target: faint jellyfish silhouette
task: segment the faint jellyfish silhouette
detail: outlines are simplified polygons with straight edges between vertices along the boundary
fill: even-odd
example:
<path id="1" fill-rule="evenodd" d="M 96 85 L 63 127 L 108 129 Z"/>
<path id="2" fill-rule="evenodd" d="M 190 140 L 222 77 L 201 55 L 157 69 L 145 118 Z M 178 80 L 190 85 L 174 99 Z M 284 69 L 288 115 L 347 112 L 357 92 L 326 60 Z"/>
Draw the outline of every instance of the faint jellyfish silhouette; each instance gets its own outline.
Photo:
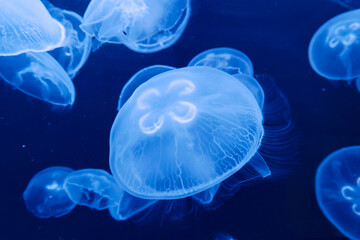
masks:
<path id="1" fill-rule="evenodd" d="M 360 239 L 360 232 L 358 228 L 360 213 L 360 146 L 351 146 L 336 151 L 325 158 L 318 168 L 316 173 L 315 186 L 317 201 L 323 213 L 334 226 L 346 236 L 352 239 Z"/>
<path id="2" fill-rule="evenodd" d="M 0 0 L 1 7 L 0 20 L 0 56 L 9 56 L 16 55 L 30 51 L 35 52 L 42 52 L 51 50 L 58 47 L 61 47 L 64 41 L 65 35 L 65 29 L 59 22 L 52 18 L 40 0 L 14 0 L 10 1 L 6 0 Z"/>
<path id="3" fill-rule="evenodd" d="M 252 63 L 248 56 L 238 50 L 231 48 L 223 47 L 215 48 L 204 51 L 197 55 L 189 62 L 188 66 L 206 66 L 216 68 L 232 75 L 239 74 L 243 74 L 253 76 L 254 72 Z"/>
<path id="4" fill-rule="evenodd" d="M 344 7 L 349 9 L 353 9 L 360 8 L 360 1 L 356 0 L 328 0 L 330 1 L 338 4 Z"/>
<path id="5" fill-rule="evenodd" d="M 246 86 L 231 75 L 213 68 L 205 67 L 187 67 L 179 69 L 168 71 L 152 78 L 138 87 L 120 110 L 113 124 L 110 137 L 110 168 L 116 180 L 124 190 L 137 197 L 148 199 L 176 199 L 194 195 L 207 190 L 211 197 L 212 188 L 244 166 L 255 154 L 260 144 L 263 135 L 262 114 L 256 99 Z M 197 200 L 210 199 L 199 194 Z M 268 171 L 265 161 L 262 171 Z"/>
<path id="6" fill-rule="evenodd" d="M 55 7 L 50 3 L 46 1 L 45 5 L 52 17 L 61 23 L 66 29 L 66 33 L 64 43 L 62 47 L 53 50 L 49 52 L 59 63 L 64 69 L 68 73 L 69 77 L 73 79 L 77 73 L 85 63 L 89 56 L 91 49 L 91 38 L 79 27 L 82 23 L 82 17 L 75 13 L 76 12 L 69 11 Z"/>
<path id="7" fill-rule="evenodd" d="M 114 179 L 110 174 L 103 170 L 99 169 L 81 169 L 73 172 L 67 176 L 64 182 L 64 187 L 70 199 L 76 204 L 86 206 L 94 209 L 101 210 L 110 208 L 116 206 L 119 201 L 122 191 L 117 184 Z"/>
<path id="8" fill-rule="evenodd" d="M 153 77 L 159 74 L 167 71 L 176 69 L 176 68 L 168 66 L 162 65 L 154 65 L 142 69 L 133 75 L 126 83 L 122 89 L 119 99 L 117 110 L 119 111 L 120 109 L 124 104 L 131 96 L 135 90 L 135 89 L 148 80 Z"/>
<path id="9" fill-rule="evenodd" d="M 63 167 L 51 167 L 37 173 L 30 181 L 26 189 L 23 194 L 24 201 L 27 209 L 34 215 L 39 218 L 60 217 L 67 214 L 72 211 L 76 204 L 71 201 L 63 187 L 64 180 L 73 170 L 69 168 Z"/>
<path id="10" fill-rule="evenodd" d="M 319 75 L 331 80 L 345 80 L 350 81 L 360 76 L 360 63 L 358 59 L 360 55 L 360 42 L 358 38 L 360 37 L 360 10 L 352 10 L 354 11 L 349 11 L 334 17 L 329 20 L 318 29 L 312 38 L 308 49 L 309 60 L 312 67 Z"/>
<path id="11" fill-rule="evenodd" d="M 259 105 L 260 109 L 263 109 L 264 104 L 265 100 L 265 95 L 263 89 L 256 79 L 250 75 L 240 74 L 234 74 L 233 76 L 242 82 L 253 94 L 255 98 Z"/>
<path id="12" fill-rule="evenodd" d="M 215 240 L 237 240 L 234 238 L 229 234 L 225 233 L 216 233 L 214 239 Z"/>
<path id="13" fill-rule="evenodd" d="M 189 0 L 92 0 L 89 5 L 84 15 L 84 20 L 81 28 L 91 36 L 95 37 L 100 43 L 108 43 L 123 44 L 134 51 L 144 53 L 150 53 L 160 51 L 173 45 L 181 36 L 186 26 L 189 19 L 191 10 Z"/>
<path id="14" fill-rule="evenodd" d="M 15 56 L 0 57 L 0 77 L 7 82 L 19 90 L 31 96 L 58 106 L 68 106 L 73 104 L 75 99 L 75 91 L 74 86 L 70 78 L 57 61 L 46 52 L 42 53 L 28 52 Z"/>

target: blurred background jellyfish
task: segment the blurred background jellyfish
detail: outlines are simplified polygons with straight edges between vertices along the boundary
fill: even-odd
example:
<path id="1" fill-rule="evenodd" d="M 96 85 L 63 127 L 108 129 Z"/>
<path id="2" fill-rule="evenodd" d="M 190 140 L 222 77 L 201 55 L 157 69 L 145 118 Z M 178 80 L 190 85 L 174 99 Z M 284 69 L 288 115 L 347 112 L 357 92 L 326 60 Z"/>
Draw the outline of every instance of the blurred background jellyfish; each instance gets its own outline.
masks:
<path id="1" fill-rule="evenodd" d="M 360 222 L 360 146 L 351 146 L 336 151 L 325 158 L 318 168 L 316 174 L 315 185 L 316 197 L 319 205 L 323 213 L 334 226 L 346 236 L 352 239 L 360 239 L 359 220 Z"/>
<path id="2" fill-rule="evenodd" d="M 1 35 L 0 42 L 0 56 L 9 56 L 16 55 L 30 51 L 35 52 L 42 52 L 51 50 L 62 46 L 65 38 L 65 28 L 59 22 L 52 18 L 40 0 L 14 0 L 10 1 L 6 0 L 1 0 L 0 3 L 1 7 L 0 18 L 0 31 Z"/>
<path id="3" fill-rule="evenodd" d="M 103 43 L 108 43 L 123 44 L 133 51 L 144 53 L 150 53 L 159 51 L 169 47 L 175 43 L 181 36 L 186 26 L 189 19 L 191 10 L 189 0 L 92 0 L 89 5 L 84 15 L 84 21 L 81 27 L 85 32 L 91 36 L 96 38 L 100 45 Z"/>
<path id="4" fill-rule="evenodd" d="M 187 197 L 211 188 L 242 168 L 252 157 L 256 152 L 263 136 L 262 115 L 260 108 L 251 92 L 239 80 L 224 72 L 210 67 L 187 67 L 166 72 L 154 77 L 137 88 L 133 94 L 120 110 L 115 120 L 111 131 L 110 142 L 110 168 L 115 178 L 124 190 L 137 197 L 148 199 L 175 199 Z"/>
<path id="5" fill-rule="evenodd" d="M 356 0 L 328 0 L 330 1 L 340 5 L 344 7 L 349 9 L 353 9 L 360 8 L 360 1 Z"/>
<path id="6" fill-rule="evenodd" d="M 37 217 L 42 218 L 56 217 L 60 217 L 67 214 L 72 211 L 76 204 L 69 198 L 63 186 L 64 180 L 73 170 L 69 168 L 63 167 L 51 167 L 37 173 L 30 181 L 26 189 L 23 194 L 24 201 L 27 209 L 33 214 Z"/>
<path id="7" fill-rule="evenodd" d="M 216 235 L 215 233 L 214 240 L 237 240 L 230 235 L 231 234 L 224 233 L 217 233 Z"/>
<path id="8" fill-rule="evenodd" d="M 28 52 L 15 56 L 0 57 L 0 77 L 5 81 L 13 86 L 17 89 L 29 95 L 38 99 L 52 104 L 58 106 L 71 106 L 75 100 L 75 88 L 70 78 L 64 70 L 55 59 L 45 52 L 41 53 Z"/>
<path id="9" fill-rule="evenodd" d="M 308 53 L 311 66 L 318 74 L 330 80 L 345 80 L 349 82 L 353 79 L 360 77 L 360 63 L 358 59 L 360 55 L 360 43 L 359 39 L 360 35 L 360 10 L 352 10 L 336 16 L 329 20 L 319 28 L 313 36 L 310 43 Z"/>

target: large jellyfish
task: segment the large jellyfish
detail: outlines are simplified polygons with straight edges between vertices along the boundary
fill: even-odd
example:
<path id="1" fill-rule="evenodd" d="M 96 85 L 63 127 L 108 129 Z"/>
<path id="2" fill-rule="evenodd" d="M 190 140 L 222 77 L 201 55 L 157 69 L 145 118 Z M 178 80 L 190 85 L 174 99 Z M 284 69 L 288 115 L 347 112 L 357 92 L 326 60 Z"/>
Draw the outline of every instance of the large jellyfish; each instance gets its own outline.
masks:
<path id="1" fill-rule="evenodd" d="M 325 158 L 318 168 L 316 174 L 315 187 L 317 200 L 320 207 L 324 214 L 335 227 L 348 237 L 352 239 L 360 239 L 360 231 L 359 227 L 360 219 L 360 146 L 351 146 L 336 151 Z"/>
<path id="2" fill-rule="evenodd" d="M 352 10 L 354 11 L 349 11 L 336 16 L 329 20 L 319 28 L 312 38 L 309 47 L 308 53 L 311 66 L 319 75 L 331 80 L 345 80 L 350 81 L 359 77 L 360 75 L 360 61 L 358 61 L 360 54 L 360 43 L 359 39 L 360 35 L 360 10 Z"/>
<path id="3" fill-rule="evenodd" d="M 65 38 L 65 27 L 57 21 L 51 17 L 45 7 L 40 0 L 1 0 L 0 3 L 1 7 L 0 16 L 0 56 L 7 56 L 16 55 L 30 51 L 35 52 L 42 52 L 51 50 L 62 46 Z"/>
<path id="4" fill-rule="evenodd" d="M 40 218 L 59 217 L 67 214 L 72 211 L 76 204 L 69 198 L 63 186 L 64 180 L 73 170 L 69 168 L 63 167 L 50 167 L 38 173 L 32 178 L 23 194 L 24 201 L 27 208 L 31 213 Z"/>
<path id="5" fill-rule="evenodd" d="M 110 167 L 113 174 L 122 188 L 126 191 L 135 196 L 148 199 L 175 199 L 187 197 L 204 191 L 218 184 L 243 167 L 254 155 L 259 147 L 263 135 L 262 114 L 256 99 L 247 87 L 234 77 L 222 71 L 208 67 L 187 67 L 165 72 L 156 76 L 139 86 L 120 110 L 115 120 L 111 131 L 110 142 Z"/>
<path id="6" fill-rule="evenodd" d="M 81 28 L 91 36 L 95 37 L 100 44 L 106 42 L 110 43 L 123 44 L 132 50 L 137 52 L 146 53 L 156 52 L 169 47 L 175 43 L 180 37 L 186 26 L 190 16 L 190 0 L 92 0 L 89 5 L 84 15 L 84 21 Z"/>

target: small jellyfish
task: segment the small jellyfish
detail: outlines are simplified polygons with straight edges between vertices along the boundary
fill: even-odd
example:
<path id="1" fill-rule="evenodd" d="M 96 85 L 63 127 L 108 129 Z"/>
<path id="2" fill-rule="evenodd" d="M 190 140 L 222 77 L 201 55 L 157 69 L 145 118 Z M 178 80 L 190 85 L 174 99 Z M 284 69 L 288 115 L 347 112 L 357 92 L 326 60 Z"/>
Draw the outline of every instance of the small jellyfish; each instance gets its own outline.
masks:
<path id="1" fill-rule="evenodd" d="M 351 146 L 336 151 L 325 158 L 318 168 L 316 174 L 315 185 L 316 197 L 319 205 L 323 213 L 334 226 L 346 236 L 352 239 L 360 239 L 360 232 L 359 228 L 360 216 L 360 146 Z"/>
<path id="2" fill-rule="evenodd" d="M 232 75 L 239 74 L 243 74 L 253 76 L 254 72 L 252 63 L 250 59 L 245 54 L 238 50 L 230 48 L 224 47 L 215 48 L 204 51 L 194 57 L 187 66 L 206 66 L 216 68 Z"/>
<path id="3" fill-rule="evenodd" d="M 9 56 L 16 55 L 30 51 L 35 52 L 42 52 L 51 50 L 62 46 L 65 38 L 65 28 L 59 22 L 52 18 L 40 0 L 0 0 L 1 9 L 0 16 L 0 56 Z"/>
<path id="4" fill-rule="evenodd" d="M 360 10 L 352 10 L 354 11 L 349 11 L 336 16 L 329 20 L 319 28 L 313 36 L 310 43 L 308 53 L 311 66 L 319 75 L 331 80 L 345 80 L 350 81 L 360 76 L 360 61 L 358 61 L 360 54 Z"/>
<path id="5" fill-rule="evenodd" d="M 23 194 L 23 198 L 25 202 L 26 208 L 33 214 L 37 217 L 42 218 L 56 217 L 60 217 L 69 213 L 76 205 L 68 196 L 63 186 L 64 180 L 73 170 L 69 168 L 63 167 L 51 167 L 37 173 L 30 181 L 26 189 Z"/>
<path id="6" fill-rule="evenodd" d="M 190 0 L 92 0 L 89 5 L 84 15 L 84 20 L 81 28 L 91 36 L 95 37 L 100 44 L 105 42 L 125 45 L 133 51 L 144 53 L 150 53 L 160 51 L 173 45 L 181 36 L 186 26 L 190 16 Z"/>
<path id="7" fill-rule="evenodd" d="M 53 50 L 48 53 L 55 58 L 68 74 L 70 78 L 74 78 L 78 72 L 88 59 L 91 49 L 91 38 L 79 27 L 82 23 L 82 19 L 79 15 L 74 12 L 54 7 L 50 2 L 44 2 L 47 8 L 52 17 L 58 21 L 65 27 L 66 31 L 64 42 L 62 47 Z"/>
<path id="8" fill-rule="evenodd" d="M 135 89 L 148 80 L 154 76 L 158 75 L 159 74 L 170 70 L 174 70 L 176 68 L 172 67 L 163 65 L 152 65 L 154 66 L 147 67 L 143 69 L 142 69 L 136 73 L 130 78 L 122 89 L 119 99 L 118 106 L 117 110 L 119 111 L 120 109 L 130 97 L 135 90 Z"/>
<path id="9" fill-rule="evenodd" d="M 94 209 L 101 210 L 110 208 L 116 206 L 119 201 L 122 191 L 117 184 L 114 179 L 110 174 L 103 170 L 99 169 L 81 169 L 73 172 L 67 176 L 64 182 L 64 187 L 70 199 L 76 204 L 86 206 Z"/>
<path id="10" fill-rule="evenodd" d="M 231 234 L 224 233 L 219 233 L 215 234 L 214 240 L 237 240 L 230 235 Z"/>
<path id="11" fill-rule="evenodd" d="M 15 87 L 17 89 L 31 96 L 43 101 L 59 106 L 70 106 L 74 103 L 75 97 L 75 91 L 74 86 L 70 78 L 57 61 L 46 52 L 29 52 L 14 56 L 0 57 L 0 77 L 8 83 Z"/>
<path id="12" fill-rule="evenodd" d="M 176 199 L 194 195 L 215 186 L 243 167 L 254 155 L 259 147 L 263 134 L 263 119 L 261 110 L 255 98 L 246 86 L 233 76 L 214 68 L 204 67 L 187 67 L 165 72 L 154 77 L 139 86 L 121 108 L 113 124 L 110 136 L 110 168 L 115 178 L 124 190 L 137 197 L 148 199 Z M 210 199 L 204 196 L 200 199 Z"/>

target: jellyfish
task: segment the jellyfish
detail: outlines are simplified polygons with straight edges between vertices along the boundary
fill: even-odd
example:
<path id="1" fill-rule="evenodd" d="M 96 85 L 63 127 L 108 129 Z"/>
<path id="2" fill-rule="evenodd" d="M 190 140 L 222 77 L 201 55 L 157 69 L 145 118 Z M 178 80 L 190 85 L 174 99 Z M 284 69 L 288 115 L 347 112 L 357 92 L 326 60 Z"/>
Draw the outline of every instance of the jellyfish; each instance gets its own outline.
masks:
<path id="1" fill-rule="evenodd" d="M 116 206 L 119 201 L 121 194 L 121 190 L 118 186 L 114 179 L 110 174 L 103 170 L 99 169 L 81 169 L 73 172 L 67 176 L 64 182 L 64 187 L 70 199 L 75 203 L 79 205 L 83 205 L 94 209 L 101 210 L 110 208 Z"/>
<path id="2" fill-rule="evenodd" d="M 52 18 L 40 0 L 1 0 L 0 3 L 1 7 L 0 20 L 0 56 L 10 56 L 17 55 L 31 51 L 34 52 L 45 52 L 62 46 L 65 38 L 65 29 L 62 24 Z"/>
<path id="3" fill-rule="evenodd" d="M 49 2 L 44 2 L 48 10 L 52 17 L 58 21 L 65 27 L 66 31 L 64 42 L 62 47 L 53 50 L 48 53 L 55 58 L 64 69 L 72 80 L 75 77 L 77 73 L 85 63 L 89 56 L 91 48 L 91 38 L 79 27 L 82 23 L 82 19 L 79 15 L 74 12 L 62 9 L 55 7 Z"/>
<path id="4" fill-rule="evenodd" d="M 215 240 L 237 240 L 230 235 L 231 234 L 225 233 L 216 233 L 214 239 Z"/>
<path id="5" fill-rule="evenodd" d="M 73 105 L 75 98 L 75 90 L 72 82 L 68 75 L 55 59 L 46 52 L 28 52 L 15 56 L 0 56 L 0 77 L 5 81 L 13 86 L 17 89 L 29 95 L 38 99 L 52 104 L 58 106 L 69 106 Z"/>
<path id="6" fill-rule="evenodd" d="M 189 62 L 188 66 L 206 66 L 216 68 L 232 75 L 239 74 L 243 74 L 253 76 L 254 72 L 252 63 L 248 56 L 240 51 L 232 48 L 221 47 L 219 48 L 215 48 L 204 51 L 197 55 Z"/>
<path id="7" fill-rule="evenodd" d="M 89 5 L 84 15 L 84 20 L 81 27 L 84 31 L 101 43 L 108 43 L 123 44 L 131 50 L 142 53 L 151 53 L 159 51 L 172 46 L 181 36 L 186 26 L 190 16 L 190 0 L 92 0 Z"/>
<path id="8" fill-rule="evenodd" d="M 137 197 L 147 199 L 179 199 L 205 191 L 218 184 L 242 168 L 254 156 L 258 149 L 263 135 L 262 116 L 261 110 L 254 96 L 247 87 L 234 77 L 222 71 L 208 67 L 186 67 L 165 72 L 154 77 L 139 86 L 121 108 L 112 126 L 110 137 L 110 168 L 119 185 L 127 192 Z"/>
<path id="9" fill-rule="evenodd" d="M 351 146 L 340 149 L 334 152 L 325 158 L 318 168 L 316 174 L 315 185 L 316 197 L 321 210 L 331 223 L 341 232 L 349 238 L 354 239 L 360 239 L 360 231 L 358 227 L 360 216 L 360 146 Z"/>
<path id="10" fill-rule="evenodd" d="M 313 36 L 310 43 L 308 53 L 311 66 L 316 73 L 330 80 L 341 80 L 350 81 L 359 77 L 360 75 L 360 63 L 358 59 L 360 55 L 360 43 L 358 38 L 360 37 L 360 10 L 352 10 L 336 16 L 329 20 L 319 28 Z"/>
<path id="11" fill-rule="evenodd" d="M 328 0 L 330 1 L 340 5 L 344 7 L 349 9 L 353 9 L 360 8 L 360 2 L 357 0 Z"/>
<path id="12" fill-rule="evenodd" d="M 30 181 L 26 189 L 23 194 L 23 198 L 25 202 L 26 207 L 31 213 L 37 217 L 41 218 L 60 217 L 67 214 L 72 211 L 76 204 L 69 198 L 63 186 L 64 180 L 73 170 L 69 168 L 65 167 L 51 167 L 37 173 Z"/>

